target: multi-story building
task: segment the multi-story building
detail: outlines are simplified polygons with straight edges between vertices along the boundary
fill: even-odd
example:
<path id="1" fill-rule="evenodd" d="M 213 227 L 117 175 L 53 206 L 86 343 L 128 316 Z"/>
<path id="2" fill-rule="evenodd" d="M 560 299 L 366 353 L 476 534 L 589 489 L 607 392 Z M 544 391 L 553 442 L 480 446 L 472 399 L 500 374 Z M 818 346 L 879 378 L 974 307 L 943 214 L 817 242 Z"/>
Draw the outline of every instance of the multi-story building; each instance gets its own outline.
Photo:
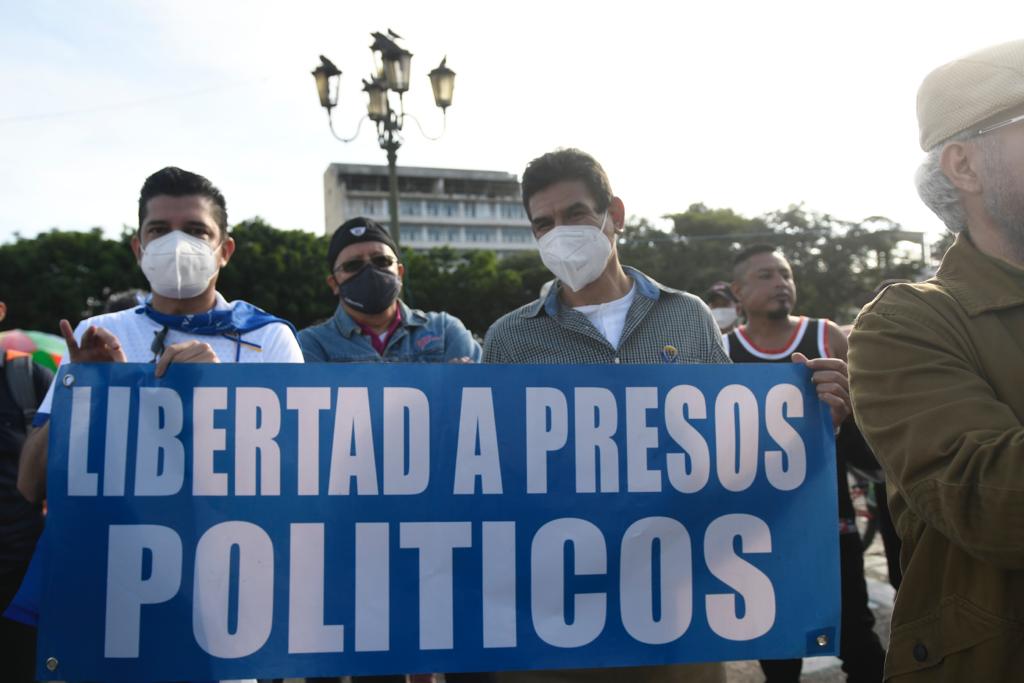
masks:
<path id="1" fill-rule="evenodd" d="M 398 167 L 400 234 L 402 248 L 423 249 L 446 246 L 461 250 L 488 249 L 499 253 L 531 250 L 536 248 L 521 200 L 521 191 L 517 176 L 505 172 L 408 167 Z M 387 165 L 335 164 L 327 168 L 324 175 L 325 231 L 329 236 L 344 220 L 363 214 L 389 227 L 389 182 Z"/>

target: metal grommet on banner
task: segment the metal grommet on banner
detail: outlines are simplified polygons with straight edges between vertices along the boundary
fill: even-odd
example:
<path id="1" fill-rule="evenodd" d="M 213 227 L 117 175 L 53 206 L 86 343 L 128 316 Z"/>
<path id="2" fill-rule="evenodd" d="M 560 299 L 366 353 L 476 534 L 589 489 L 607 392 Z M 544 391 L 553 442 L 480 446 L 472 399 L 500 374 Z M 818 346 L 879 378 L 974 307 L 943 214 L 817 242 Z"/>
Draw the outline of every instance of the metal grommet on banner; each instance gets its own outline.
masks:
<path id="1" fill-rule="evenodd" d="M 830 652 L 834 654 L 839 641 L 836 634 L 836 627 L 832 626 L 820 626 L 805 632 L 805 656 L 819 656 Z"/>
<path id="2" fill-rule="evenodd" d="M 65 387 L 69 387 L 73 386 L 75 382 L 75 378 L 73 374 L 69 373 L 63 377 L 62 383 Z"/>
<path id="3" fill-rule="evenodd" d="M 46 660 L 45 665 L 48 671 L 52 672 L 57 669 L 59 664 L 58 660 L 54 657 L 50 657 Z"/>

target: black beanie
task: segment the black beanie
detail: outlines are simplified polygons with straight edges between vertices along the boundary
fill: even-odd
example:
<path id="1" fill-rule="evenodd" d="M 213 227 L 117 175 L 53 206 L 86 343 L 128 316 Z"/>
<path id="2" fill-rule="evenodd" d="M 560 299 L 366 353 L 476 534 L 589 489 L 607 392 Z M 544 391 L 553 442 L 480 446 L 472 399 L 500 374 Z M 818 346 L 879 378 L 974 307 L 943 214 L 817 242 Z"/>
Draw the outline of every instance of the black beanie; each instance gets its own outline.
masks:
<path id="1" fill-rule="evenodd" d="M 338 227 L 331 238 L 327 254 L 328 268 L 333 271 L 338 254 L 346 247 L 356 243 L 374 241 L 388 245 L 398 258 L 398 247 L 384 227 L 371 219 L 359 216 L 348 220 Z"/>

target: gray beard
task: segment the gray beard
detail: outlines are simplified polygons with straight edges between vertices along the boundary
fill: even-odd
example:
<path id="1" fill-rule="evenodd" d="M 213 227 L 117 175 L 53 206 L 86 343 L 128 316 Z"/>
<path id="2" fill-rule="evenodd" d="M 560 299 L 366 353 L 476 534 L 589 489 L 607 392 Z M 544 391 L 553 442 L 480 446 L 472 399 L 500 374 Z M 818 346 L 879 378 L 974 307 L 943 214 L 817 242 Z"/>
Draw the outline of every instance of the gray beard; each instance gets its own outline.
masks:
<path id="1" fill-rule="evenodd" d="M 1003 153 L 1001 146 L 991 145 L 986 150 L 986 180 L 990 188 L 984 195 L 984 205 L 987 212 L 992 219 L 1001 229 L 1011 256 L 1018 262 L 1024 262 L 1024 193 L 1016 183 L 1018 174 L 1010 168 Z"/>

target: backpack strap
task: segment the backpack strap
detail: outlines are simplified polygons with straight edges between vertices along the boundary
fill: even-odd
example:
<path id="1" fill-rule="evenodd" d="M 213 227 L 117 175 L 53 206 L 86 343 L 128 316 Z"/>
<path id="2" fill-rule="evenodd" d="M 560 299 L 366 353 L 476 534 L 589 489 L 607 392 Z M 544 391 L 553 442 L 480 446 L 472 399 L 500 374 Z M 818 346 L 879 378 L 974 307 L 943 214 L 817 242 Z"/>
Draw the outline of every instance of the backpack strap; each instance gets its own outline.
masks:
<path id="1" fill-rule="evenodd" d="M 18 355 L 7 358 L 5 363 L 0 363 L 4 368 L 7 387 L 15 403 L 23 413 L 26 433 L 31 426 L 39 403 L 39 398 L 36 393 L 34 379 L 35 365 L 30 355 Z"/>

